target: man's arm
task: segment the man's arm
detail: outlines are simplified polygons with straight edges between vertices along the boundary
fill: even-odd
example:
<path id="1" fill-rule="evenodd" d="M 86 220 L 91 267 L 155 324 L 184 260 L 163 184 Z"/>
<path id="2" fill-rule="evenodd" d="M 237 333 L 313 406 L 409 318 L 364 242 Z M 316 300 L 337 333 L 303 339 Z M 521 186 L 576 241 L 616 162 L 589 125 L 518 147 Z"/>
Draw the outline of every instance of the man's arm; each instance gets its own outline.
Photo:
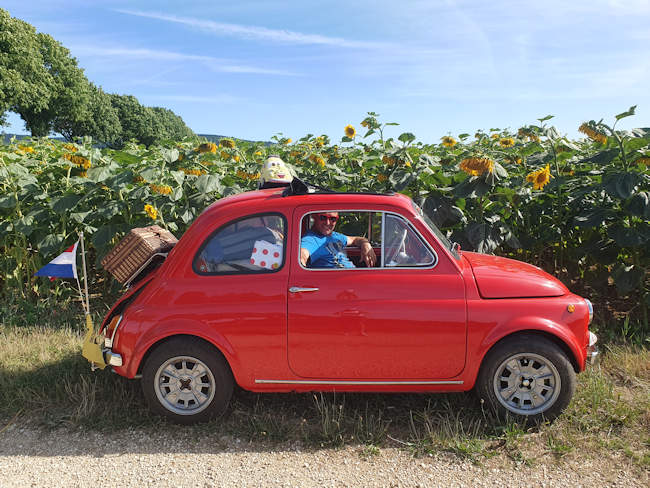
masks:
<path id="1" fill-rule="evenodd" d="M 368 267 L 374 267 L 376 260 L 376 256 L 372 247 L 369 241 L 365 237 L 355 236 L 347 236 L 347 246 L 353 246 L 361 248 L 361 257 Z"/>
<path id="2" fill-rule="evenodd" d="M 300 252 L 300 260 L 301 264 L 305 267 L 307 267 L 307 263 L 310 256 L 310 252 L 306 249 L 303 247 L 301 247 Z"/>

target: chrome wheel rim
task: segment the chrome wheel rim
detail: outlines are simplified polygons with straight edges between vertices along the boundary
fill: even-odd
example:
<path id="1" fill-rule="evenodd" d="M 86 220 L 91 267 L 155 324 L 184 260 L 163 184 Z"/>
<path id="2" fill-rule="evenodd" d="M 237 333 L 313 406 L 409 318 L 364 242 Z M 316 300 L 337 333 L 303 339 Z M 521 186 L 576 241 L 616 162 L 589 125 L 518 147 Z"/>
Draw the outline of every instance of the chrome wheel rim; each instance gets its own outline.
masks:
<path id="1" fill-rule="evenodd" d="M 508 410 L 519 415 L 533 415 L 542 413 L 550 408 L 556 402 L 561 390 L 561 378 L 557 369 L 549 360 L 539 355 L 530 353 L 519 353 L 508 358 L 500 364 L 496 371 L 493 383 L 494 392 L 499 402 Z"/>
<path id="2" fill-rule="evenodd" d="M 154 380 L 155 393 L 162 406 L 173 413 L 180 415 L 193 415 L 199 413 L 209 406 L 214 397 L 216 384 L 212 373 L 205 363 L 193 357 L 187 356 L 176 356 L 163 363 L 157 371 Z"/>

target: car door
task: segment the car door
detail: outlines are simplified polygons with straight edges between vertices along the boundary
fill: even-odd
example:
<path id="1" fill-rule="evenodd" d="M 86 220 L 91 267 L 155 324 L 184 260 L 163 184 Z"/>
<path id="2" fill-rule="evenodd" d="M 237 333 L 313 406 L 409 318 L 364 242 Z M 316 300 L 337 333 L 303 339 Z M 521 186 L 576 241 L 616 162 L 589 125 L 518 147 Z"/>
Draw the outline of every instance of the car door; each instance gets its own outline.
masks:
<path id="1" fill-rule="evenodd" d="M 290 264 L 288 304 L 288 363 L 293 372 L 300 377 L 339 380 L 355 380 L 442 379 L 457 376 L 464 368 L 466 341 L 466 312 L 464 286 L 461 275 L 444 254 L 439 255 L 402 216 L 392 214 L 391 219 L 398 219 L 424 250 L 434 257 L 433 262 L 415 266 L 398 262 L 396 255 L 407 247 L 397 231 L 397 239 L 383 231 L 384 254 L 375 268 L 310 269 L 301 265 L 296 252 Z M 303 217 L 313 208 L 299 207 L 294 212 L 294 228 L 300 229 Z M 295 235 L 291 245 L 300 248 L 299 236 Z M 383 214 L 382 225 L 386 226 L 386 213 L 378 212 Z M 389 253 L 395 256 L 390 261 L 386 259 Z M 413 249 L 414 241 L 407 244 Z"/>

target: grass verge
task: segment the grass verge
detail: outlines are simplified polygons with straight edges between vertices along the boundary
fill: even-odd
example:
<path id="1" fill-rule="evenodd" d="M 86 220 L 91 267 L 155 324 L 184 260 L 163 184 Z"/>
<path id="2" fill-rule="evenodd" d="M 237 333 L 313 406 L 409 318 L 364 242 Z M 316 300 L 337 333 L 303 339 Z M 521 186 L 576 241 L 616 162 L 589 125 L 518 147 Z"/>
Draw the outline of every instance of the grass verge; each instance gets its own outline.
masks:
<path id="1" fill-rule="evenodd" d="M 533 464 L 542 456 L 558 459 L 586 456 L 621 456 L 643 469 L 650 469 L 650 350 L 637 346 L 609 346 L 604 352 L 601 365 L 580 375 L 577 393 L 568 409 L 553 423 L 530 428 L 511 422 L 498 422 L 469 394 L 258 394 L 237 390 L 228 414 L 220 420 L 190 428 L 214 432 L 252 442 L 281 443 L 299 443 L 313 448 L 361 445 L 368 456 L 389 445 L 400 445 L 419 455 L 443 451 L 477 463 L 504 454 L 515 463 Z M 72 426 L 101 431 L 137 427 L 176 429 L 173 425 L 161 425 L 161 419 L 150 414 L 144 402 L 138 381 L 126 380 L 106 370 L 92 372 L 80 354 L 82 328 L 45 325 L 37 326 L 0 325 L 0 432 L 10 422 L 29 421 L 45 427 Z"/>

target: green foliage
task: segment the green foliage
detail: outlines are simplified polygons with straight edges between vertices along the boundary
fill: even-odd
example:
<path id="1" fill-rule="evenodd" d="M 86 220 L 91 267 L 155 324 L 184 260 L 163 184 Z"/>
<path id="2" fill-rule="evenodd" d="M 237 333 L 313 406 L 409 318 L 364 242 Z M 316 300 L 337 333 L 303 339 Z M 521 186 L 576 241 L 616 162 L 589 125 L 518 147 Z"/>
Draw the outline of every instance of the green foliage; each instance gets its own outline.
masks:
<path id="1" fill-rule="evenodd" d="M 261 165 L 267 154 L 279 154 L 299 177 L 322 186 L 345 191 L 399 191 L 409 195 L 441 229 L 464 249 L 501 254 L 536 264 L 562 279 L 574 291 L 592 299 L 596 306 L 596 316 L 603 320 L 628 316 L 647 325 L 649 250 L 650 175 L 648 171 L 650 132 L 641 130 L 623 132 L 594 121 L 581 126 L 590 139 L 571 141 L 544 123 L 522 127 L 516 134 L 498 130 L 455 139 L 447 135 L 440 144 L 423 144 L 407 131 L 396 139 L 384 137 L 388 124 L 380 124 L 377 114 L 371 113 L 362 121 L 370 141 L 360 136 L 342 138 L 342 144 L 331 144 L 325 136 L 307 135 L 295 143 L 280 137 L 275 145 L 223 139 L 219 145 L 188 140 L 148 146 L 126 141 L 123 150 L 95 149 L 88 138 L 74 145 L 40 139 L 24 145 L 0 146 L 0 229 L 2 236 L 2 294 L 15 290 L 34 297 L 42 295 L 30 274 L 73 240 L 81 229 L 91 238 L 89 248 L 98 261 L 130 228 L 159 223 L 178 235 L 215 199 L 255 188 Z M 124 124 L 122 133 L 134 137 L 142 130 L 149 143 L 162 135 L 163 125 L 152 122 L 155 113 L 167 118 L 168 129 L 183 132 L 181 123 L 170 111 L 143 108 L 134 97 L 109 95 Z"/>
<path id="2" fill-rule="evenodd" d="M 12 18 L 6 10 L 0 8 L 0 74 L 0 113 L 4 114 L 8 110 L 20 113 L 23 109 L 38 112 L 47 108 L 51 97 L 52 76 L 45 67 L 43 56 L 40 49 L 40 43 L 32 26 L 18 19 Z"/>

